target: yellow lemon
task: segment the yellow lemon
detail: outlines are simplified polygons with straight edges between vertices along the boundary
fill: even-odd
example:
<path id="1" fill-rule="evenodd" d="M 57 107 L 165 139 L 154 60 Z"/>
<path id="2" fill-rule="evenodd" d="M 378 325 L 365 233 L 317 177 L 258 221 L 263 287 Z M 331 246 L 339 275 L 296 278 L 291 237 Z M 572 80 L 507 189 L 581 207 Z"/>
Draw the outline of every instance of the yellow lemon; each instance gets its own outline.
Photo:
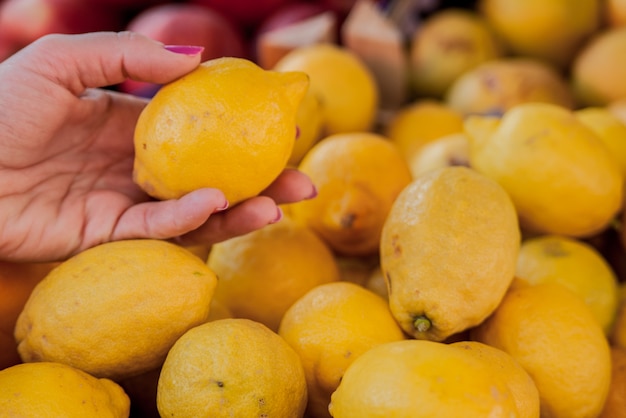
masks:
<path id="1" fill-rule="evenodd" d="M 572 111 L 557 105 L 542 103 L 527 103 L 513 107 L 501 117 L 471 116 L 466 119 L 465 129 L 470 140 L 470 164 L 472 168 L 498 182 L 512 198 L 524 229 L 536 233 L 563 235 L 577 237 L 590 236 L 605 229 L 613 219 L 622 206 L 623 182 L 619 165 L 598 136 L 575 117 Z"/>
<path id="2" fill-rule="evenodd" d="M 264 70 L 248 60 L 232 57 L 224 57 L 204 62 L 194 71 L 162 87 L 143 110 L 136 124 L 134 143 L 135 147 L 134 178 L 137 184 L 153 197 L 161 199 L 177 198 L 198 188 L 207 187 L 222 189 L 231 205 L 257 194 L 267 187 L 283 170 L 292 152 L 296 135 L 296 116 L 300 103 L 308 88 L 308 77 L 302 72 L 282 73 Z"/>
<path id="3" fill-rule="evenodd" d="M 539 417 L 540 407 L 540 403 L 538 390 L 533 380 L 523 367 L 510 355 L 503 350 L 475 341 L 458 341 L 450 345 L 466 351 L 470 354 L 477 356 L 493 369 L 493 374 L 503 376 L 512 396 L 516 406 L 519 418 L 535 418 Z"/>
<path id="4" fill-rule="evenodd" d="M 52 362 L 21 363 L 0 371 L 0 407 L 1 415 L 5 417 L 21 417 L 38 418 L 53 417 L 76 418 L 128 418 L 130 409 L 130 401 L 123 389 L 117 383 L 105 378 L 99 379 L 73 367 L 64 364 Z"/>
<path id="5" fill-rule="evenodd" d="M 374 127 L 379 101 L 379 94 L 376 81 L 369 67 L 352 51 L 342 46 L 329 43 L 317 43 L 294 49 L 281 58 L 274 66 L 274 70 L 282 72 L 293 71 L 306 73 L 310 79 L 310 90 L 318 99 L 322 108 L 323 136 L 338 133 L 357 131 L 367 131 Z"/>
<path id="6" fill-rule="evenodd" d="M 291 208 L 292 215 L 296 221 L 306 225 L 322 237 L 334 251 L 346 255 L 359 256 L 375 254 L 378 250 L 381 230 L 390 208 L 397 195 L 411 180 L 411 175 L 407 164 L 400 153 L 388 139 L 378 134 L 369 132 L 355 132 L 332 135 L 324 138 L 309 151 L 298 167 L 311 178 L 318 191 L 316 198 L 296 203 Z"/>
<path id="7" fill-rule="evenodd" d="M 539 391 L 541 416 L 548 418 L 559 418 L 596 417 L 600 412 L 607 396 L 611 377 L 611 364 L 609 346 L 601 327 L 584 301 L 565 287 L 555 283 L 543 283 L 535 285 L 517 285 L 512 287 L 492 316 L 471 331 L 471 339 L 496 347 L 510 354 L 532 377 Z"/>
<path id="8" fill-rule="evenodd" d="M 623 395 L 626 393 L 626 349 L 615 347 L 611 347 L 611 383 L 608 396 L 601 414 L 597 418 L 624 418 L 626 415 L 626 396 Z"/>
<path id="9" fill-rule="evenodd" d="M 527 239 L 521 245 L 517 263 L 516 276 L 521 279 L 531 284 L 550 282 L 562 284 L 585 300 L 589 306 L 601 327 L 608 333 L 611 328 L 616 312 L 618 303 L 618 280 L 610 265 L 595 248 L 584 242 L 571 238 L 560 236 L 550 236 L 546 235 Z"/>
<path id="10" fill-rule="evenodd" d="M 318 286 L 307 293 L 293 304 L 285 314 L 278 332 L 300 356 L 306 375 L 309 398 L 307 412 L 316 418 L 327 417 L 331 394 L 335 391 L 340 382 L 345 371 L 354 360 L 373 347 L 383 343 L 405 339 L 404 334 L 393 318 L 384 299 L 358 285 L 348 282 L 336 282 Z"/>
<path id="11" fill-rule="evenodd" d="M 520 235 L 515 209 L 505 190 L 494 181 L 466 167 L 456 166 L 430 171 L 407 186 L 396 199 L 384 225 L 380 245 L 380 262 L 389 288 L 389 303 L 393 314 L 405 331 L 416 338 L 442 341 L 448 337 L 480 323 L 497 307 L 513 279 L 519 247 Z"/>
<path id="12" fill-rule="evenodd" d="M 296 122 L 298 130 L 298 134 L 291 154 L 287 163 L 292 166 L 297 166 L 303 157 L 313 145 L 322 138 L 323 130 L 323 115 L 321 103 L 317 97 L 309 88 L 298 109 L 296 117 Z"/>
<path id="13" fill-rule="evenodd" d="M 479 0 L 478 7 L 481 14 L 495 30 L 498 35 L 513 54 L 537 58 L 562 69 L 570 63 L 583 43 L 601 26 L 601 2 L 594 0 L 578 0 L 574 2 L 567 0 L 529 0 L 521 1 L 499 0 Z"/>
<path id="14" fill-rule="evenodd" d="M 601 139 L 619 164 L 623 178 L 626 179 L 626 125 L 615 115 L 607 108 L 596 107 L 586 107 L 575 111 L 575 115 Z"/>
<path id="15" fill-rule="evenodd" d="M 117 380 L 152 370 L 161 364 L 171 346 L 186 330 L 207 320 L 211 300 L 216 284 L 216 276 L 200 258 L 180 246 L 159 240 L 130 240 L 106 243 L 86 250 L 62 263 L 52 271 L 36 286 L 18 318 L 15 330 L 19 353 L 24 362 L 53 361 L 64 363 L 85 371 L 97 377 L 106 377 Z"/>
<path id="16" fill-rule="evenodd" d="M 417 178 L 429 171 L 432 170 L 449 166 L 469 166 L 469 139 L 465 133 L 460 132 L 443 136 L 424 145 L 408 162 L 413 178 Z"/>
<path id="17" fill-rule="evenodd" d="M 392 117 L 384 129 L 385 135 L 397 146 L 408 163 L 418 151 L 426 144 L 443 136 L 463 132 L 463 115 L 440 101 L 429 99 L 420 99 L 399 109 Z"/>
<path id="18" fill-rule="evenodd" d="M 251 320 L 239 318 L 212 321 L 189 330 L 176 342 L 168 354 L 162 368 L 157 387 L 157 408 L 162 417 L 195 418 L 208 415 L 215 418 L 246 417 L 266 417 L 299 418 L 303 416 L 307 400 L 307 389 L 303 367 L 297 354 L 283 339 L 262 324 Z"/>
<path id="19" fill-rule="evenodd" d="M 355 360 L 346 371 L 338 388 L 332 395 L 329 409 L 333 418 L 407 417 L 415 418 L 430 417 L 453 418 L 516 417 L 517 413 L 515 403 L 503 375 L 493 373 L 493 369 L 478 357 L 450 345 L 438 342 L 412 339 L 382 344 L 372 348 Z"/>
<path id="20" fill-rule="evenodd" d="M 245 235 L 227 240 L 213 245 L 207 264 L 216 273 L 219 278 L 214 297 L 231 312 L 232 316 L 251 319 L 262 323 L 275 332 L 285 312 L 297 299 L 316 286 L 321 284 L 339 280 L 339 270 L 331 250 L 320 238 L 307 228 L 294 222 L 290 217 L 284 217 L 281 221 Z"/>

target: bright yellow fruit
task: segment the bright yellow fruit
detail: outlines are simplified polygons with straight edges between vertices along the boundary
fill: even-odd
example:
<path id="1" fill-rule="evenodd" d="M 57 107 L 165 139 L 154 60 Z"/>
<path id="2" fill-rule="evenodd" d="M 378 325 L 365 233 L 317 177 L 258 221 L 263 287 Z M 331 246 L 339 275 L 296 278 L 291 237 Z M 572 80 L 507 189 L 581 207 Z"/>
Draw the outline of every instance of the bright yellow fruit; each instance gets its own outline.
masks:
<path id="1" fill-rule="evenodd" d="M 608 342 L 600 326 L 589 308 L 581 298 L 563 286 L 555 283 L 544 283 L 535 285 L 517 285 L 512 287 L 492 316 L 471 331 L 471 338 L 503 350 L 511 355 L 532 377 L 539 391 L 541 416 L 548 418 L 561 418 L 596 417 L 600 412 L 607 396 L 611 377 L 611 362 Z"/>
<path id="2" fill-rule="evenodd" d="M 443 343 L 413 339 L 387 343 L 372 348 L 355 360 L 346 371 L 337 390 L 333 393 L 329 409 L 333 418 L 372 418 L 376 417 L 403 418 L 438 417 L 442 418 L 475 417 L 509 418 L 518 416 L 514 400 L 505 381 L 507 376 L 497 373 L 482 360 L 466 351 Z"/>
<path id="3" fill-rule="evenodd" d="M 597 418 L 622 418 L 626 417 L 626 396 L 623 395 L 626 393 L 626 349 L 615 347 L 611 347 L 611 362 L 612 366 L 611 377 L 611 383 L 608 396 L 601 414 Z"/>
<path id="4" fill-rule="evenodd" d="M 515 209 L 505 190 L 494 181 L 466 167 L 456 166 L 430 171 L 407 186 L 397 198 L 384 224 L 380 246 L 381 268 L 388 282 L 390 308 L 405 332 L 417 338 L 442 341 L 448 337 L 480 323 L 496 308 L 513 279 L 520 242 L 520 234 Z"/>
<path id="5" fill-rule="evenodd" d="M 320 238 L 307 228 L 294 222 L 286 215 L 281 221 L 245 235 L 227 240 L 213 245 L 207 264 L 216 273 L 219 278 L 214 297 L 229 310 L 233 316 L 251 319 L 262 323 L 276 332 L 285 312 L 294 302 L 308 291 L 318 285 L 339 280 L 339 270 L 331 250 Z"/>
<path id="6" fill-rule="evenodd" d="M 613 219 L 622 206 L 623 184 L 622 175 L 618 164 L 600 138 L 575 117 L 573 112 L 560 106 L 542 103 L 527 103 L 513 107 L 501 117 L 471 116 L 466 119 L 465 130 L 470 140 L 470 167 L 500 183 L 513 200 L 523 228 L 534 233 L 553 234 L 580 237 L 590 236 L 605 229 Z"/>
<path id="7" fill-rule="evenodd" d="M 547 64 L 541 61 L 527 57 L 504 57 L 483 63 L 459 76 L 446 92 L 445 103 L 450 107 L 464 115 L 501 115 L 514 106 L 524 103 L 552 103 L 568 108 L 573 108 L 574 104 L 570 87 L 563 75 Z"/>
<path id="8" fill-rule="evenodd" d="M 86 250 L 62 263 L 48 274 L 34 289 L 17 321 L 15 332 L 19 353 L 24 362 L 53 361 L 67 364 L 98 377 L 121 379 L 157 368 L 162 362 L 171 346 L 186 330 L 207 320 L 211 299 L 218 279 L 200 258 L 180 246 L 159 240 L 129 240 L 106 243 Z"/>
<path id="9" fill-rule="evenodd" d="M 381 230 L 393 201 L 400 192 L 412 180 L 408 166 L 400 153 L 389 140 L 383 136 L 367 131 L 332 135 L 324 138 L 309 151 L 298 167 L 303 172 L 308 175 L 316 186 L 318 191 L 316 198 L 296 203 L 290 209 L 295 220 L 307 226 L 320 235 L 334 251 L 346 255 L 371 255 L 378 251 Z"/>
<path id="10" fill-rule="evenodd" d="M 130 410 L 130 401 L 124 390 L 116 383 L 106 378 L 98 379 L 80 370 L 64 364 L 51 362 L 38 362 L 18 364 L 0 371 L 0 414 L 4 417 L 15 417 L 42 418 L 53 417 L 76 418 L 128 418 Z"/>
<path id="11" fill-rule="evenodd" d="M 394 114 L 385 128 L 385 136 L 395 144 L 408 162 L 428 143 L 441 137 L 452 134 L 463 132 L 463 115 L 440 101 L 429 99 L 420 99 L 401 108 Z"/>
<path id="12" fill-rule="evenodd" d="M 550 282 L 563 285 L 583 299 L 590 307 L 599 324 L 607 334 L 610 330 L 616 313 L 618 302 L 618 279 L 610 265 L 596 249 L 587 243 L 569 237 L 545 235 L 527 239 L 522 243 L 517 263 L 516 276 L 530 284 L 534 284 Z"/>
<path id="13" fill-rule="evenodd" d="M 449 166 L 469 166 L 469 139 L 465 133 L 461 132 L 443 136 L 424 145 L 408 162 L 413 178 L 417 178 L 429 171 L 432 170 Z"/>
<path id="14" fill-rule="evenodd" d="M 624 179 L 626 180 L 626 125 L 607 108 L 601 107 L 588 107 L 575 111 L 575 115 L 602 140 L 619 165 Z"/>
<path id="15" fill-rule="evenodd" d="M 523 367 L 510 355 L 504 351 L 486 344 L 475 341 L 461 341 L 452 343 L 451 346 L 467 351 L 470 355 L 475 355 L 491 368 L 494 375 L 504 376 L 504 380 L 508 387 L 516 405 L 519 418 L 535 418 L 539 417 L 540 403 L 538 390 L 533 380 Z"/>
<path id="16" fill-rule="evenodd" d="M 153 197 L 161 199 L 177 198 L 196 189 L 206 187 L 217 188 L 223 191 L 231 205 L 256 195 L 268 186 L 283 170 L 292 152 L 296 135 L 296 113 L 309 85 L 307 76 L 301 72 L 282 73 L 263 70 L 251 61 L 233 57 L 225 57 L 204 62 L 194 71 L 162 87 L 144 109 L 137 121 L 134 140 L 135 146 L 134 178 L 137 184 Z"/>
<path id="17" fill-rule="evenodd" d="M 161 417 L 193 418 L 210 416 L 214 418 L 257 417 L 302 418 L 307 400 L 306 380 L 300 359 L 293 349 L 279 336 L 260 323 L 242 318 L 216 320 L 191 329 L 182 336 L 171 349 L 162 367 L 157 390 L 157 406 Z"/>
<path id="18" fill-rule="evenodd" d="M 572 60 L 583 43 L 601 26 L 601 2 L 594 0 L 528 0 L 521 1 L 501 0 L 479 0 L 478 5 L 479 10 L 513 54 L 537 58 L 560 68 L 565 68 Z"/>
<path id="19" fill-rule="evenodd" d="M 358 131 L 368 131 L 374 126 L 379 100 L 379 94 L 376 81 L 371 71 L 361 59 L 349 49 L 335 44 L 327 43 L 318 43 L 311 45 L 297 48 L 291 51 L 275 64 L 274 70 L 283 72 L 288 71 L 304 72 L 310 76 L 310 90 L 318 99 L 322 107 L 323 131 L 323 136 L 339 133 Z"/>
<path id="20" fill-rule="evenodd" d="M 303 157 L 313 145 L 322 138 L 323 130 L 323 110 L 319 99 L 309 88 L 298 109 L 296 117 L 296 121 L 298 129 L 298 133 L 288 164 L 292 166 L 297 166 Z"/>
<path id="21" fill-rule="evenodd" d="M 422 22 L 419 29 L 413 32 L 409 56 L 409 63 L 412 85 L 416 95 L 438 98 L 442 98 L 450 86 L 460 75 L 484 62 L 500 57 L 503 51 L 495 35 L 483 17 L 475 11 L 458 8 L 448 8 L 439 10 Z"/>
<path id="22" fill-rule="evenodd" d="M 361 286 L 348 282 L 335 282 L 316 287 L 295 302 L 285 314 L 278 332 L 300 356 L 306 374 L 309 400 L 307 412 L 316 418 L 329 417 L 328 408 L 331 395 L 337 388 L 345 371 L 354 360 L 373 347 L 383 343 L 405 339 L 405 335 L 394 319 L 385 300 Z"/>

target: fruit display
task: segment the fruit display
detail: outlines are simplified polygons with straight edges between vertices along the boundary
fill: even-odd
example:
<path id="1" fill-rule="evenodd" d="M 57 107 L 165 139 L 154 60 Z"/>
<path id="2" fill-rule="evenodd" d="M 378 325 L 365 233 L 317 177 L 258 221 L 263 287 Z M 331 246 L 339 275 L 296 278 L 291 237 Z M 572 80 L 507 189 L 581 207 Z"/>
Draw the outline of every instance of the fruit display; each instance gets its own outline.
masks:
<path id="1" fill-rule="evenodd" d="M 202 187 L 222 190 L 230 208 L 259 195 L 286 170 L 300 170 L 317 188 L 308 200 L 280 205 L 275 221 L 261 229 L 216 243 L 188 246 L 166 239 L 130 239 L 99 244 L 66 259 L 16 263 L 0 259 L 0 416 L 150 418 L 170 417 L 361 418 L 411 417 L 626 418 L 626 0 L 0 0 L 0 62 L 46 34 L 128 30 L 170 45 L 204 46 L 201 65 L 190 73 L 162 86 L 130 78 L 105 89 L 142 97 L 146 104 L 134 127 L 133 182 L 153 200 L 178 199 Z"/>

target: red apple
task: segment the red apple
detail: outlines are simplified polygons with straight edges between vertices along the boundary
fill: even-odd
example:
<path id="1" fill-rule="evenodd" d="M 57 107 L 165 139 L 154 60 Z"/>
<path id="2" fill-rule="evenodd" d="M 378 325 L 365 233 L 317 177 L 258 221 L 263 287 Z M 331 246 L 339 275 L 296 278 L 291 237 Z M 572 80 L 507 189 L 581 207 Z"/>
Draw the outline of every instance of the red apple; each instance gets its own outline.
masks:
<path id="1" fill-rule="evenodd" d="M 12 53 L 18 50 L 44 35 L 51 33 L 79 33 L 106 30 L 120 30 L 123 26 L 122 17 L 117 10 L 95 5 L 86 0 L 4 0 L 0 5 L 0 42 L 3 46 L 3 50 Z"/>
<path id="2" fill-rule="evenodd" d="M 165 44 L 190 45 L 199 45 L 205 48 L 202 55 L 202 61 L 225 56 L 247 57 L 247 52 L 245 38 L 242 30 L 216 11 L 203 6 L 187 3 L 168 3 L 147 8 L 135 16 L 127 25 L 127 30 L 142 34 Z M 133 80 L 127 80 L 118 87 L 122 91 L 145 96 L 151 96 L 155 91 L 154 87 L 146 83 Z"/>
<path id="3" fill-rule="evenodd" d="M 266 18 L 281 7 L 295 0 L 188 0 L 189 2 L 203 5 L 211 8 L 221 13 L 235 22 L 243 25 L 247 27 L 256 27 Z"/>

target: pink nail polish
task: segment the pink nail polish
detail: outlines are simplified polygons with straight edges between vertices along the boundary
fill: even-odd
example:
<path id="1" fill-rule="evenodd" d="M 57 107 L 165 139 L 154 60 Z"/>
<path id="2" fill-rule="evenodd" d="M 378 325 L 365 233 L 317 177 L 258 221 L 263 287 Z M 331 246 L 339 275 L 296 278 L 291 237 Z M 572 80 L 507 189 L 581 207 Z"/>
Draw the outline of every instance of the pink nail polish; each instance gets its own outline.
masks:
<path id="1" fill-rule="evenodd" d="M 185 45 L 165 45 L 164 48 L 169 51 L 174 53 L 186 55 L 190 56 L 194 56 L 199 54 L 203 52 L 204 48 L 203 46 Z"/>
<path id="2" fill-rule="evenodd" d="M 300 136 L 301 132 L 299 126 L 296 126 L 296 136 L 295 136 L 297 140 Z"/>
<path id="3" fill-rule="evenodd" d="M 279 221 L 283 218 L 283 212 L 280 207 L 277 207 L 277 215 L 275 219 L 270 222 L 270 224 L 273 224 Z"/>
<path id="4" fill-rule="evenodd" d="M 229 202 L 227 201 L 225 201 L 225 204 L 221 207 L 216 208 L 214 211 L 214 213 L 220 212 L 226 210 L 229 206 Z"/>
<path id="5" fill-rule="evenodd" d="M 318 191 L 314 184 L 312 187 L 312 191 L 309 196 L 306 197 L 306 199 L 312 199 L 314 198 L 318 195 Z"/>

